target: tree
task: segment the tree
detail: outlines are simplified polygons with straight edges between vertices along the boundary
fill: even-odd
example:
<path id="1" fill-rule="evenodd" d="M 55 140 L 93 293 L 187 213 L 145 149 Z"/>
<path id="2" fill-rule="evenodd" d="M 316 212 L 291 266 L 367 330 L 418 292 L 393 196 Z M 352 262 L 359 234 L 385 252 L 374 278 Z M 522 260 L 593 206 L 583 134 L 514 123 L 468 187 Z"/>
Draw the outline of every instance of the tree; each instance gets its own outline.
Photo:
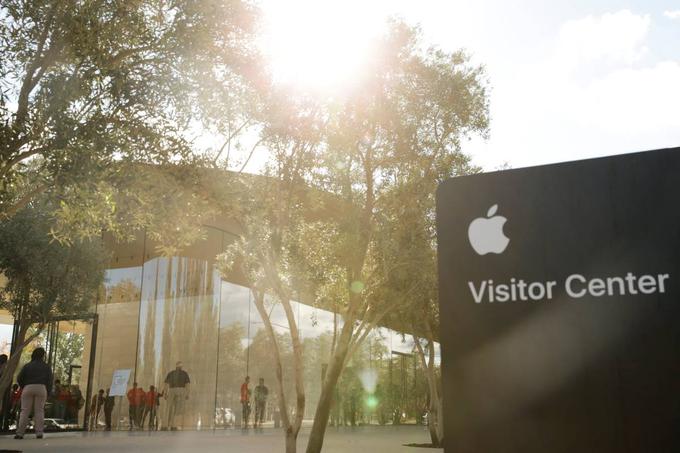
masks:
<path id="1" fill-rule="evenodd" d="M 405 170 L 402 183 L 386 193 L 384 199 L 390 215 L 383 218 L 384 225 L 382 239 L 383 260 L 379 265 L 387 270 L 402 256 L 403 266 L 389 273 L 385 286 L 392 292 L 392 298 L 408 298 L 410 303 L 401 306 L 406 308 L 391 313 L 388 320 L 390 325 L 397 326 L 401 331 L 411 333 L 415 344 L 415 352 L 427 379 L 429 399 L 429 414 L 428 425 L 433 447 L 443 446 L 444 437 L 443 426 L 443 406 L 440 371 L 435 362 L 439 323 L 436 241 L 435 192 L 438 185 L 450 176 L 477 173 L 479 169 L 469 164 L 466 158 L 452 162 L 442 161 L 432 167 L 429 172 L 412 171 Z M 411 295 L 402 290 L 408 287 L 418 287 L 417 291 Z"/>
<path id="2" fill-rule="evenodd" d="M 104 279 L 104 271 L 108 257 L 98 240 L 79 240 L 67 247 L 49 237 L 52 226 L 51 207 L 47 204 L 32 202 L 9 219 L 0 222 L 0 271 L 7 279 L 5 286 L 0 289 L 0 308 L 8 310 L 18 323 L 17 343 L 0 381 L 0 395 L 4 393 L 11 381 L 23 349 L 35 338 L 42 333 L 47 323 L 57 318 L 78 318 L 88 313 Z M 33 325 L 31 334 L 27 335 Z"/>
<path id="3" fill-rule="evenodd" d="M 57 334 L 56 357 L 54 375 L 63 382 L 67 382 L 70 366 L 75 363 L 82 365 L 80 362 L 84 350 L 85 340 L 85 335 L 72 332 L 60 332 Z"/>
<path id="4" fill-rule="evenodd" d="M 441 379 L 441 371 L 435 363 L 438 334 L 440 326 L 439 317 L 437 271 L 437 265 L 435 243 L 436 239 L 434 222 L 430 221 L 428 225 L 419 225 L 426 228 L 421 230 L 421 240 L 416 240 L 408 244 L 403 244 L 406 250 L 416 248 L 421 257 L 416 266 L 411 267 L 405 279 L 415 280 L 422 290 L 411 299 L 411 309 L 399 311 L 398 315 L 405 331 L 411 332 L 416 347 L 415 352 L 427 379 L 429 400 L 428 415 L 428 427 L 433 447 L 442 447 L 444 443 L 443 402 Z M 431 200 L 429 211 L 423 213 L 422 219 L 433 219 L 435 201 Z M 410 224 L 416 229 L 417 225 Z"/>
<path id="5" fill-rule="evenodd" d="M 112 1 L 53 0 L 37 2 L 21 0 L 0 0 L 0 217 L 10 217 L 47 190 L 59 201 L 55 234 L 80 237 L 103 228 L 116 231 L 118 226 L 140 228 L 168 224 L 168 220 L 150 224 L 147 209 L 155 204 L 144 190 L 133 192 L 133 188 L 153 189 L 153 184 L 143 184 L 148 173 L 146 164 L 162 167 L 179 177 L 185 188 L 195 186 L 186 168 L 213 162 L 215 155 L 197 155 L 194 135 L 211 126 L 229 128 L 236 122 L 245 122 L 252 84 L 259 76 L 257 58 L 252 42 L 256 11 L 250 4 L 239 0 L 209 1 L 116 0 Z M 181 210 L 200 213 L 184 203 Z M 76 229 L 68 221 L 75 220 Z"/>
<path id="6" fill-rule="evenodd" d="M 226 266 L 240 266 L 254 289 L 256 304 L 266 326 L 269 320 L 264 297 L 267 293 L 288 312 L 290 299 L 294 296 L 338 313 L 342 321 L 335 332 L 306 453 L 320 452 L 336 387 L 345 366 L 373 330 L 391 314 L 411 305 L 422 287 L 423 279 L 403 279 L 404 271 L 426 257 L 400 254 L 393 240 L 400 227 L 399 196 L 420 204 L 423 193 L 433 198 L 436 179 L 469 172 L 469 160 L 461 151 L 461 142 L 472 134 L 487 134 L 488 108 L 483 68 L 470 65 L 467 55 L 462 52 L 447 53 L 436 49 L 422 50 L 418 30 L 393 22 L 388 33 L 375 44 L 375 56 L 348 96 L 312 102 L 291 97 L 288 115 L 274 115 L 263 131 L 272 152 L 267 181 L 247 190 L 256 206 L 243 209 L 243 236 L 222 259 Z M 287 316 L 294 352 L 296 381 L 302 382 L 302 348 L 296 345 L 297 325 L 293 316 Z M 304 387 L 298 386 L 298 408 L 304 407 Z M 419 181 L 427 182 L 416 192 L 411 191 Z M 296 437 L 297 422 L 289 426 Z M 281 365 L 275 349 L 275 360 Z"/>
<path id="7" fill-rule="evenodd" d="M 273 158 L 264 178 L 236 178 L 232 181 L 234 198 L 229 203 L 236 202 L 238 208 L 228 207 L 233 212 L 237 210 L 241 235 L 219 259 L 221 271 L 225 276 L 237 268 L 245 277 L 252 292 L 254 304 L 263 322 L 274 360 L 277 396 L 285 438 L 286 453 L 294 453 L 297 448 L 297 439 L 305 413 L 304 363 L 303 348 L 292 304 L 293 297 L 300 296 L 299 261 L 295 254 L 297 234 L 310 214 L 309 201 L 313 196 L 306 188 L 304 177 L 313 158 L 314 146 L 316 142 L 315 123 L 303 114 L 296 116 L 283 107 L 272 116 L 277 119 L 271 122 L 265 133 Z M 284 355 L 289 344 L 292 351 L 292 371 L 295 393 L 295 404 L 291 406 L 287 397 L 286 382 L 290 379 L 284 364 Z M 285 336 L 277 335 L 272 322 L 272 312 L 277 304 L 283 308 L 289 331 Z"/>
<path id="8" fill-rule="evenodd" d="M 485 134 L 488 126 L 488 108 L 483 68 L 471 66 L 464 52 L 447 53 L 436 49 L 421 50 L 418 31 L 396 22 L 380 44 L 378 55 L 359 89 L 340 106 L 329 121 L 328 146 L 318 180 L 320 188 L 335 195 L 351 207 L 340 222 L 316 230 L 324 237 L 321 263 L 313 256 L 319 252 L 308 251 L 306 263 L 318 269 L 326 262 L 316 297 L 340 298 L 336 303 L 344 322 L 332 355 L 315 415 L 306 453 L 317 453 L 321 450 L 334 387 L 346 363 L 372 330 L 391 314 L 411 305 L 413 299 L 422 289 L 422 282 L 403 278 L 403 272 L 421 258 L 395 252 L 392 230 L 406 223 L 395 206 L 394 200 L 421 202 L 422 191 L 413 191 L 413 181 L 431 181 L 443 176 L 453 176 L 467 171 L 469 159 L 461 152 L 461 141 L 471 134 Z M 434 187 L 430 188 L 429 197 L 434 197 Z"/>

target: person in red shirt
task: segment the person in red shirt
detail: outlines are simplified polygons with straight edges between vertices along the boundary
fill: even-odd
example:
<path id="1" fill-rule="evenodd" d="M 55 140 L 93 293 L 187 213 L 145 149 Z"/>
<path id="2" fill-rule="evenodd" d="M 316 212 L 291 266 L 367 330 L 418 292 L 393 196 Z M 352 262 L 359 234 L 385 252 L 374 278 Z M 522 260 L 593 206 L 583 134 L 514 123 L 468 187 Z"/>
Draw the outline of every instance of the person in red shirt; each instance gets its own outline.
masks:
<path id="1" fill-rule="evenodd" d="M 57 412 L 57 418 L 66 420 L 67 416 L 67 412 L 68 404 L 71 398 L 69 386 L 65 385 L 61 386 L 61 384 L 56 391 L 58 392 L 56 396 Z M 56 381 L 55 386 L 56 388 Z"/>
<path id="2" fill-rule="evenodd" d="M 250 394 L 251 392 L 248 387 L 250 379 L 249 376 L 245 376 L 245 380 L 241 386 L 240 393 L 240 401 L 242 405 L 242 427 L 246 429 L 248 428 L 248 423 L 250 412 Z"/>
<path id="3" fill-rule="evenodd" d="M 145 393 L 144 398 L 144 413 L 142 419 L 141 426 L 143 427 L 147 416 L 149 416 L 149 421 L 148 426 L 149 430 L 157 429 L 157 408 L 159 397 L 160 396 L 155 387 L 151 385 L 148 392 Z"/>
<path id="4" fill-rule="evenodd" d="M 133 383 L 133 388 L 127 392 L 127 397 L 129 404 L 130 431 L 134 428 L 140 428 L 141 421 L 144 408 L 144 399 L 145 393 L 142 388 L 138 387 L 137 381 Z"/>

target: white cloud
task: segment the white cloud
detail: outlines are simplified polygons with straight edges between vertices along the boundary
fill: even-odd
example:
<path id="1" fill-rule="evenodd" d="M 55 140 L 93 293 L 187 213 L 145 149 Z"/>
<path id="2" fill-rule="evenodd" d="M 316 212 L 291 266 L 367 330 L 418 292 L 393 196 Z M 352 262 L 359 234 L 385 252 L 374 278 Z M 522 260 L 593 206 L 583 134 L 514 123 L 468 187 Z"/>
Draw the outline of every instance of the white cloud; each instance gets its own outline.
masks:
<path id="1" fill-rule="evenodd" d="M 578 114 L 584 125 L 590 125 L 611 133 L 619 132 L 626 135 L 660 133 L 667 128 L 676 128 L 680 127 L 680 63 L 669 61 L 658 63 L 651 67 L 636 69 L 625 69 L 613 72 L 602 78 L 596 79 L 578 92 L 580 99 L 574 99 L 577 104 L 572 103 L 572 111 L 579 111 L 578 106 L 589 106 Z"/>
<path id="2" fill-rule="evenodd" d="M 672 10 L 674 11 L 668 10 L 663 13 L 664 15 L 665 16 L 671 19 L 680 19 L 680 10 Z"/>
<path id="3" fill-rule="evenodd" d="M 629 64 L 639 60 L 647 51 L 643 44 L 649 31 L 651 20 L 649 15 L 637 15 L 628 10 L 623 10 L 615 13 L 607 13 L 601 16 L 595 17 L 591 15 L 581 19 L 566 22 L 561 28 L 559 34 L 561 58 L 567 58 L 573 63 L 578 63 L 602 60 L 613 63 L 624 63 Z"/>
<path id="4" fill-rule="evenodd" d="M 513 77 L 492 77 L 493 91 L 491 101 L 492 114 L 491 139 L 485 144 L 474 143 L 475 161 L 490 170 L 505 161 L 516 167 L 680 145 L 680 66 L 680 53 L 675 60 L 655 61 L 641 56 L 646 52 L 651 22 L 648 15 L 635 15 L 626 10 L 597 17 L 589 16 L 580 20 L 567 22 L 560 30 L 557 43 L 546 57 L 529 65 L 513 68 Z"/>

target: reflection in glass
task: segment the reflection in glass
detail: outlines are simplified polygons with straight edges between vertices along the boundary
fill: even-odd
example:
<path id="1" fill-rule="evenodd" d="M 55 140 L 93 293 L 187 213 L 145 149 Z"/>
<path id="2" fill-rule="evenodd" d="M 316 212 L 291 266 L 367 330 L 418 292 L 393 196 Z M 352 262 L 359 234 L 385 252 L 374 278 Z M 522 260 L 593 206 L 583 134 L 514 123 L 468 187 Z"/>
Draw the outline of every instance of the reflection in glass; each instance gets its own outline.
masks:
<path id="1" fill-rule="evenodd" d="M 213 228 L 206 228 L 205 239 L 172 257 L 157 256 L 155 245 L 141 234 L 131 243 L 119 244 L 105 238 L 114 255 L 97 308 L 99 318 L 92 391 L 109 388 L 114 370 L 129 368 L 132 372 L 128 388 L 136 381 L 145 392 L 152 385 L 161 390 L 166 376 L 180 360 L 191 378 L 191 389 L 183 417 L 183 429 L 227 428 L 240 425 L 241 411 L 239 389 L 246 375 L 251 377 L 251 391 L 261 377 L 269 389 L 263 426 L 274 426 L 278 409 L 276 376 L 271 343 L 252 300 L 252 294 L 237 274 L 223 280 L 214 268 L 214 259 L 234 236 Z M 420 419 L 427 402 L 426 379 L 415 356 L 412 337 L 383 327 L 375 330 L 351 359 L 336 388 L 330 422 L 332 426 L 378 423 L 382 424 L 412 422 Z M 304 355 L 305 419 L 312 420 L 320 395 L 322 382 L 335 335 L 342 327 L 342 318 L 331 311 L 294 301 L 292 306 L 300 332 Z M 285 394 L 291 401 L 294 397 L 293 355 L 286 316 L 280 304 L 270 299 L 268 307 L 281 350 Z M 127 398 L 117 398 L 114 414 L 114 428 L 125 429 L 129 427 Z M 166 402 L 161 399 L 158 415 L 161 428 L 166 424 Z M 83 346 L 83 357 L 89 355 L 90 340 L 87 336 Z M 88 370 L 83 366 L 81 380 L 86 380 Z"/>
<path id="2" fill-rule="evenodd" d="M 219 284 L 219 279 L 211 264 L 203 259 L 173 257 L 169 258 L 155 258 L 145 264 L 145 282 L 140 313 L 140 329 L 138 359 L 135 379 L 145 391 L 152 385 L 162 389 L 167 373 L 174 369 L 176 361 L 181 361 L 191 380 L 190 395 L 185 405 L 182 425 L 186 428 L 212 428 L 214 409 L 215 382 L 219 315 L 219 294 L 215 289 L 215 283 Z M 162 403 L 159 412 L 162 427 L 165 407 Z"/>
<path id="3" fill-rule="evenodd" d="M 97 306 L 97 313 L 99 317 L 98 339 L 97 337 L 94 375 L 92 388 L 94 393 L 99 389 L 105 389 L 110 388 L 114 371 L 120 369 L 134 369 L 135 365 L 138 330 L 140 300 L 142 281 L 142 265 L 133 267 L 114 268 L 107 270 L 105 284 L 104 293 Z M 127 414 L 127 401 L 118 403 L 118 411 L 122 414 Z M 141 263 L 141 243 L 138 256 Z M 114 426 L 118 426 L 118 420 L 114 420 Z M 120 408 L 121 403 L 126 406 Z"/>
<path id="4" fill-rule="evenodd" d="M 247 355 L 247 349 L 250 345 L 249 329 L 250 325 L 250 292 L 247 288 L 221 280 L 221 294 L 222 300 L 220 314 L 219 337 L 219 354 L 217 358 L 218 367 L 217 375 L 216 410 L 217 426 L 231 426 L 241 423 L 236 421 L 240 415 L 239 391 L 241 383 L 248 372 L 249 363 Z M 223 416 L 227 410 L 234 416 L 233 420 L 229 417 Z"/>

